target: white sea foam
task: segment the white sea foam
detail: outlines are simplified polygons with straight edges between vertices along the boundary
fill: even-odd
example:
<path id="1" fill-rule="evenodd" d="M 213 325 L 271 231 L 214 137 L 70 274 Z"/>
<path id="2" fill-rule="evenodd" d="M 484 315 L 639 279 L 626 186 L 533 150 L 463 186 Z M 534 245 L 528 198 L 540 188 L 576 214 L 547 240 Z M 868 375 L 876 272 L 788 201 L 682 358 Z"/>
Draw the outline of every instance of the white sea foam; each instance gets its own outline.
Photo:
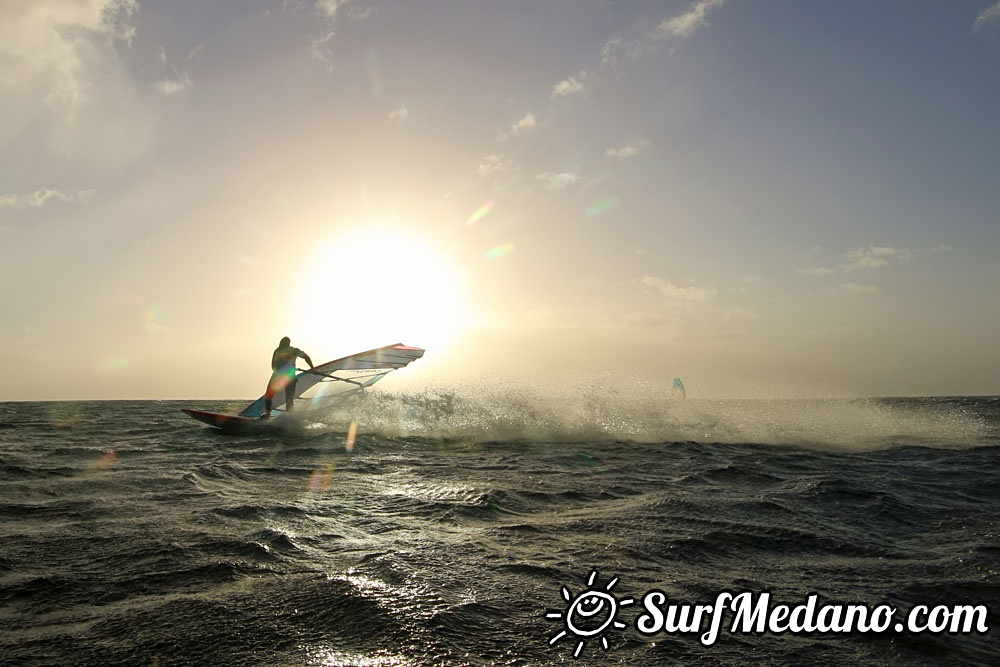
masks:
<path id="1" fill-rule="evenodd" d="M 968 399 L 862 399 L 856 398 L 766 399 L 671 399 L 669 388 L 646 385 L 531 385 L 508 383 L 481 383 L 431 387 L 405 393 L 376 392 L 339 409 L 340 418 L 356 419 L 365 431 L 394 436 L 413 436 L 482 441 L 513 440 L 564 442 L 587 442 L 617 440 L 642 443 L 685 442 L 747 443 L 848 451 L 864 451 L 901 446 L 961 448 L 990 444 L 995 441 L 988 419 L 968 408 Z"/>

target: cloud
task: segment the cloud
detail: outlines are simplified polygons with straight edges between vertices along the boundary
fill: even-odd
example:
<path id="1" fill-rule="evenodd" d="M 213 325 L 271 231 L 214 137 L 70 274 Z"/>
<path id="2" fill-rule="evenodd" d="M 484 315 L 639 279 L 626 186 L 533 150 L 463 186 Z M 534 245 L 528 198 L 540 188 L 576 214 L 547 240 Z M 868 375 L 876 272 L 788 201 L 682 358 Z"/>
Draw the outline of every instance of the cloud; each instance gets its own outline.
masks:
<path id="1" fill-rule="evenodd" d="M 840 269 L 825 267 L 814 267 L 798 270 L 798 273 L 809 275 L 821 276 L 834 274 L 840 272 Z"/>
<path id="2" fill-rule="evenodd" d="M 616 34 L 606 40 L 601 49 L 601 66 L 595 70 L 581 69 L 578 74 L 566 76 L 553 86 L 550 95 L 550 102 L 542 117 L 547 121 L 545 125 L 550 125 L 561 101 L 573 96 L 591 92 L 595 87 L 599 88 L 604 74 L 609 70 L 616 70 L 622 62 L 637 60 L 647 54 L 662 50 L 665 38 L 673 36 L 687 38 L 707 23 L 709 13 L 724 4 L 725 0 L 698 0 L 684 13 L 663 21 L 653 30 L 646 23 L 634 34 L 626 37 Z M 496 137 L 498 142 L 503 142 L 512 137 L 526 134 L 536 129 L 540 119 L 532 112 L 528 112 L 507 130 L 498 130 Z M 647 141 L 640 139 L 624 146 L 608 148 L 605 152 L 606 157 L 617 160 L 632 158 L 641 153 L 648 145 Z"/>
<path id="3" fill-rule="evenodd" d="M 171 96 L 180 94 L 192 86 L 193 84 L 189 74 L 186 70 L 180 70 L 175 65 L 169 64 L 165 48 L 161 47 L 158 59 L 167 71 L 162 77 L 153 84 L 153 89 L 158 93 L 165 96 Z M 200 51 L 202 47 L 197 47 L 185 58 L 185 62 L 191 62 Z"/>
<path id="4" fill-rule="evenodd" d="M 573 173 L 565 173 L 545 172 L 537 175 L 537 178 L 545 183 L 546 189 L 553 190 L 563 190 L 580 182 L 580 175 Z"/>
<path id="5" fill-rule="evenodd" d="M 850 260 L 842 269 L 846 271 L 852 271 L 879 268 L 890 265 L 890 261 L 904 262 L 909 261 L 913 258 L 914 251 L 907 249 L 899 249 L 892 247 L 871 246 L 847 252 L 844 256 Z"/>
<path id="6" fill-rule="evenodd" d="M 45 90 L 45 102 L 50 108 L 71 116 L 87 101 L 94 81 L 101 73 L 101 65 L 116 41 L 130 42 L 136 29 L 128 22 L 138 9 L 137 0 L 34 0 L 30 2 L 3 3 L 0 7 L 0 87 L 39 87 Z"/>
<path id="7" fill-rule="evenodd" d="M 973 30 L 976 31 L 993 22 L 1000 21 L 1000 0 L 998 2 L 990 7 L 981 11 L 976 18 L 973 25 Z"/>
<path id="8" fill-rule="evenodd" d="M 644 276 L 635 282 L 659 293 L 667 302 L 676 305 L 690 305 L 707 302 L 716 296 L 717 290 L 713 288 L 696 286 L 678 286 L 654 276 Z"/>
<path id="9" fill-rule="evenodd" d="M 610 68 L 615 68 L 622 60 L 636 60 L 641 56 L 643 49 L 643 43 L 639 40 L 626 40 L 615 34 L 606 41 L 601 50 L 602 66 Z"/>
<path id="10" fill-rule="evenodd" d="M 660 37 L 668 37 L 673 36 L 685 38 L 691 37 L 700 27 L 707 25 L 706 17 L 710 11 L 723 5 L 726 0 L 699 0 L 685 13 L 664 21 L 657 27 L 656 35 Z"/>
<path id="11" fill-rule="evenodd" d="M 153 336 L 158 336 L 170 332 L 170 328 L 164 325 L 154 321 L 148 321 L 144 323 L 144 327 L 148 335 Z"/>
<path id="12" fill-rule="evenodd" d="M 165 77 L 154 83 L 153 87 L 155 91 L 162 95 L 167 96 L 177 95 L 181 93 L 192 86 L 192 81 L 187 73 L 176 73 L 176 75 L 171 77 Z"/>
<path id="13" fill-rule="evenodd" d="M 678 319 L 661 315 L 642 312 L 637 312 L 626 315 L 623 321 L 623 326 L 631 328 L 660 328 L 678 324 Z"/>
<path id="14" fill-rule="evenodd" d="M 316 0 L 314 5 L 317 12 L 323 17 L 332 22 L 336 20 L 339 16 L 345 16 L 350 19 L 361 20 L 368 18 L 373 14 L 375 8 L 362 6 L 353 0 Z"/>
<path id="15" fill-rule="evenodd" d="M 311 40 L 309 51 L 312 57 L 323 64 L 327 70 L 332 70 L 334 66 L 334 61 L 330 46 L 334 36 L 334 25 L 343 17 L 358 21 L 369 18 L 375 11 L 373 7 L 360 5 L 354 0 L 315 0 L 314 9 L 321 19 L 323 33 Z M 290 8 L 294 10 L 300 9 L 297 3 Z M 286 0 L 285 9 L 291 7 Z"/>
<path id="16" fill-rule="evenodd" d="M 798 270 L 803 274 L 819 276 L 878 269 L 911 261 L 921 254 L 951 251 L 951 246 L 943 245 L 927 249 L 914 249 L 883 246 L 870 246 L 849 251 L 842 255 L 844 262 L 834 267 L 816 267 Z"/>
<path id="17" fill-rule="evenodd" d="M 74 189 L 67 192 L 46 188 L 40 188 L 31 193 L 25 194 L 17 194 L 9 193 L 0 195 L 0 208 L 22 209 L 33 208 L 40 208 L 52 201 L 68 203 L 87 203 L 96 194 L 96 190 L 90 189 Z"/>
<path id="18" fill-rule="evenodd" d="M 481 177 L 490 179 L 492 188 L 496 191 L 506 190 L 521 180 L 522 176 L 521 165 L 502 153 L 495 153 L 483 157 L 476 169 L 476 173 Z"/>
<path id="19" fill-rule="evenodd" d="M 580 78 L 573 76 L 568 77 L 554 86 L 552 93 L 552 99 L 560 99 L 585 92 L 585 86 L 581 80 L 586 73 L 581 73 Z"/>
<path id="20" fill-rule="evenodd" d="M 637 60 L 645 53 L 653 50 L 656 43 L 669 38 L 690 38 L 699 29 L 708 25 L 707 17 L 711 11 L 722 6 L 726 0 L 698 0 L 684 13 L 664 20 L 653 30 L 633 39 L 627 39 L 615 34 L 605 42 L 601 50 L 602 67 L 615 69 L 621 62 Z"/>
<path id="21" fill-rule="evenodd" d="M 499 152 L 482 157 L 476 171 L 479 176 L 487 176 L 499 173 L 506 173 L 516 171 L 517 167 L 514 161 Z"/>
<path id="22" fill-rule="evenodd" d="M 405 104 L 404 104 L 389 113 L 389 119 L 395 121 L 401 121 L 407 118 L 409 114 L 408 110 Z"/>
<path id="23" fill-rule="evenodd" d="M 648 146 L 648 142 L 644 139 L 640 139 L 617 148 L 610 148 L 605 151 L 605 156 L 614 159 L 627 159 L 639 155 Z"/>
<path id="24" fill-rule="evenodd" d="M 844 294 L 867 294 L 876 293 L 880 290 L 874 285 L 863 285 L 853 282 L 849 282 L 840 285 L 832 289 L 833 293 Z"/>
<path id="25" fill-rule="evenodd" d="M 149 84 L 137 85 L 134 77 L 136 70 L 125 63 L 121 50 L 130 46 L 140 5 L 134 0 L 20 0 L 16 2 L 0 2 L 0 149 L 13 140 L 24 145 L 25 161 L 55 172 L 63 172 L 71 165 L 85 165 L 95 176 L 98 169 L 118 169 L 128 165 L 148 148 L 157 115 L 150 102 L 153 91 Z"/>
<path id="26" fill-rule="evenodd" d="M 744 307 L 738 306 L 722 309 L 720 312 L 723 323 L 729 324 L 745 322 L 756 319 L 760 316 L 756 312 Z"/>
<path id="27" fill-rule="evenodd" d="M 534 114 L 528 111 L 523 117 L 512 125 L 508 132 L 500 131 L 497 135 L 497 140 L 501 142 L 512 136 L 517 136 L 525 134 L 535 129 L 537 124 L 537 120 Z"/>

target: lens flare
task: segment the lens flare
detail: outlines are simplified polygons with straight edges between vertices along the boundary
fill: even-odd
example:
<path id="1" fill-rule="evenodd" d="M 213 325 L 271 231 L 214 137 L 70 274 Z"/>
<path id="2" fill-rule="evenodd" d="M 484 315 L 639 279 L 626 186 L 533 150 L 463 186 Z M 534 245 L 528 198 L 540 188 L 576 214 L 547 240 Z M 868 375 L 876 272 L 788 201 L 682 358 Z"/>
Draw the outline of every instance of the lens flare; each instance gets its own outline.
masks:
<path id="1" fill-rule="evenodd" d="M 473 225 L 481 220 L 491 211 L 495 204 L 494 200 L 490 200 L 485 203 L 469 216 L 466 221 L 466 225 Z"/>
<path id="2" fill-rule="evenodd" d="M 509 254 L 514 251 L 515 247 L 513 243 L 508 243 L 503 245 L 492 248 L 485 253 L 486 259 L 497 259 Z"/>
<path id="3" fill-rule="evenodd" d="M 88 467 L 88 472 L 92 473 L 105 471 L 111 468 L 115 461 L 117 456 L 114 450 L 109 450 Z"/>
<path id="4" fill-rule="evenodd" d="M 586 210 L 587 215 L 593 217 L 599 216 L 615 208 L 619 203 L 618 197 L 613 196 L 611 197 L 591 205 Z"/>
<path id="5" fill-rule="evenodd" d="M 311 495 L 322 495 L 330 488 L 334 471 L 334 464 L 331 462 L 324 467 L 316 469 L 311 473 L 308 484 L 308 490 Z"/>
<path id="6" fill-rule="evenodd" d="M 156 335 L 167 331 L 167 327 L 163 323 L 163 316 L 162 311 L 155 307 L 146 307 L 144 314 L 144 326 L 148 334 L 152 335 Z"/>
<path id="7" fill-rule="evenodd" d="M 349 426 L 345 446 L 346 451 L 351 452 L 353 451 L 357 437 L 358 426 L 357 422 L 352 420 Z"/>
<path id="8" fill-rule="evenodd" d="M 100 360 L 94 363 L 93 370 L 98 373 L 105 374 L 110 374 L 123 371 L 127 369 L 129 365 L 128 359 L 122 356 L 115 356 Z"/>

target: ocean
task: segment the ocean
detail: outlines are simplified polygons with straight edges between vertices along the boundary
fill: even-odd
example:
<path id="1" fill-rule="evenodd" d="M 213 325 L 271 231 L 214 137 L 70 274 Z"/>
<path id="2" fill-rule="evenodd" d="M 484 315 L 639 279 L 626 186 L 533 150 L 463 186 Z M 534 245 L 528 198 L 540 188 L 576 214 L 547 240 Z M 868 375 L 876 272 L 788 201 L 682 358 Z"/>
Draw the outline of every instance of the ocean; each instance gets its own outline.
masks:
<path id="1" fill-rule="evenodd" d="M 226 437 L 184 416 L 182 406 L 218 411 L 240 407 L 236 401 L 183 401 L 0 403 L 0 665 L 644 665 L 703 664 L 996 665 L 1000 655 L 1000 398 L 914 398 L 847 400 L 643 400 L 595 391 L 576 399 L 550 400 L 523 388 L 483 393 L 463 387 L 372 395 L 294 433 Z M 347 443 L 349 422 L 357 423 L 357 442 Z M 717 633 L 709 632 L 719 604 Z"/>

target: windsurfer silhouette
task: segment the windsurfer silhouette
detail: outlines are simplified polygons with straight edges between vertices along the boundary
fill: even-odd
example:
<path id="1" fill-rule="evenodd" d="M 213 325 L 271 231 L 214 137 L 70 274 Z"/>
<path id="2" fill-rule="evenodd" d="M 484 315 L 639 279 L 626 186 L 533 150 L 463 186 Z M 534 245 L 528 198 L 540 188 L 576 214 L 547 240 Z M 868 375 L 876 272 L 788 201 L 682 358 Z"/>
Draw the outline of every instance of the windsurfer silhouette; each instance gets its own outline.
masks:
<path id="1" fill-rule="evenodd" d="M 264 397 L 265 401 L 265 411 L 260 419 L 269 419 L 272 410 L 273 396 L 280 390 L 284 389 L 285 397 L 286 411 L 292 412 L 295 392 L 296 361 L 300 356 L 309 364 L 310 370 L 314 367 L 310 357 L 300 349 L 291 346 L 290 338 L 286 336 L 281 339 L 278 347 L 273 351 L 271 364 L 272 372 Z"/>

